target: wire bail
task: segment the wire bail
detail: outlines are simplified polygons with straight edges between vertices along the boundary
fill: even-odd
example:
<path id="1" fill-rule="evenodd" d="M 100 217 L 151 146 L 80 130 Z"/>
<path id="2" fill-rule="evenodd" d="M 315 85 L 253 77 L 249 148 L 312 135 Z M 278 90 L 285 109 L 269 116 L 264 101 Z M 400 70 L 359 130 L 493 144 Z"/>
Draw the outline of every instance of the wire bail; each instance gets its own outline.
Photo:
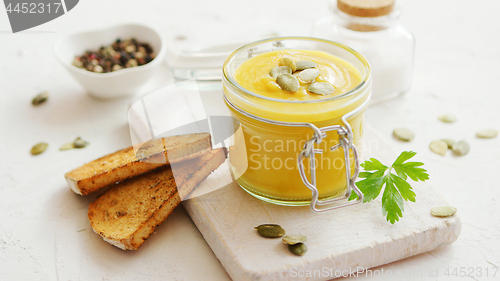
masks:
<path id="1" fill-rule="evenodd" d="M 341 119 L 345 126 L 336 125 L 319 128 L 312 124 L 308 124 L 315 132 L 314 136 L 305 143 L 303 150 L 299 153 L 298 160 L 299 173 L 303 182 L 312 192 L 312 197 L 310 205 L 311 210 L 317 213 L 341 208 L 357 204 L 363 202 L 363 194 L 355 184 L 355 182 L 359 174 L 359 157 L 357 149 L 353 142 L 353 133 L 351 128 L 346 119 L 355 114 L 357 110 L 344 115 Z M 343 148 L 345 161 L 346 173 L 346 184 L 347 188 L 346 193 L 343 197 L 334 198 L 325 200 L 319 200 L 319 194 L 316 182 L 316 169 L 315 154 L 321 154 L 324 150 L 314 148 L 314 143 L 319 144 L 326 135 L 326 131 L 337 131 L 339 138 L 339 143 L 329 149 L 333 151 L 341 147 Z M 311 174 L 311 181 L 308 180 L 305 171 L 303 161 L 304 158 L 309 158 Z M 349 150 L 353 150 L 355 173 L 351 176 Z M 352 201 L 348 200 L 353 190 L 357 195 L 359 199 Z"/>
<path id="2" fill-rule="evenodd" d="M 360 106 L 344 115 L 341 118 L 343 125 L 335 125 L 319 128 L 311 123 L 287 122 L 277 121 L 268 119 L 251 114 L 237 107 L 229 101 L 225 95 L 223 95 L 224 100 L 228 106 L 237 112 L 247 117 L 269 124 L 293 127 L 307 127 L 313 130 L 314 134 L 312 138 L 306 141 L 302 150 L 298 156 L 298 165 L 301 178 L 303 182 L 312 192 L 312 197 L 310 205 L 311 210 L 317 213 L 341 208 L 357 204 L 363 202 L 363 194 L 355 184 L 360 168 L 359 157 L 357 149 L 353 142 L 354 136 L 350 125 L 346 120 L 355 115 L 368 105 L 369 99 L 363 102 Z M 314 148 L 314 144 L 320 144 L 327 135 L 327 131 L 337 131 L 339 136 L 339 143 L 331 148 L 332 151 L 342 147 L 344 151 L 345 164 L 346 170 L 346 178 L 347 188 L 345 196 L 341 197 L 324 200 L 319 200 L 319 193 L 316 184 L 316 175 L 315 154 L 321 154 L 323 150 Z M 311 183 L 307 178 L 304 168 L 303 158 L 310 158 L 311 178 Z M 353 150 L 354 162 L 354 172 L 351 177 L 349 150 Z M 358 196 L 358 200 L 348 201 L 353 190 Z"/>

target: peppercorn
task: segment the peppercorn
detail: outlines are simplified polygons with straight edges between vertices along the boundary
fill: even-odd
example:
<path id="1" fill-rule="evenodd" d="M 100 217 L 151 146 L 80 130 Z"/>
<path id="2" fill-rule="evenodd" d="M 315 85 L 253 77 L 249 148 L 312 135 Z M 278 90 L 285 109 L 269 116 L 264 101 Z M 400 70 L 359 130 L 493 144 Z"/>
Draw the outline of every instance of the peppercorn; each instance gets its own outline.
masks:
<path id="1" fill-rule="evenodd" d="M 77 67 L 96 73 L 105 73 L 119 70 L 124 68 L 140 66 L 149 63 L 154 59 L 155 55 L 151 46 L 147 43 L 139 42 L 134 38 L 122 40 L 118 38 L 108 46 L 100 46 L 97 51 L 86 51 L 80 56 L 75 56 L 72 64 Z"/>
<path id="2" fill-rule="evenodd" d="M 94 65 L 93 72 L 102 73 L 103 71 L 103 67 L 99 65 L 96 65 L 95 67 Z"/>
<path id="3" fill-rule="evenodd" d="M 138 66 L 138 64 L 137 60 L 133 59 L 131 59 L 127 62 L 126 66 L 127 68 L 129 67 L 133 67 Z"/>

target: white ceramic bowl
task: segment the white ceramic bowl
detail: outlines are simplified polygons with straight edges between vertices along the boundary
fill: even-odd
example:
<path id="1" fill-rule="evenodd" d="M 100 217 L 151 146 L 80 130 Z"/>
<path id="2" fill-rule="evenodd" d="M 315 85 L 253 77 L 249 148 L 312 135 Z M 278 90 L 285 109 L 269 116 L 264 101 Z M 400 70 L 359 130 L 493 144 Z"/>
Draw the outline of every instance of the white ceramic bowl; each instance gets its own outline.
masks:
<path id="1" fill-rule="evenodd" d="M 139 92 L 140 88 L 151 78 L 162 62 L 166 51 L 166 47 L 164 38 L 155 28 L 141 24 L 123 24 L 103 29 L 79 32 L 67 35 L 58 38 L 54 45 L 53 51 L 55 56 L 68 70 L 79 83 L 86 88 L 89 94 L 98 98 L 105 99 L 109 99 L 132 96 Z M 75 56 L 80 56 L 87 50 L 97 50 L 102 46 L 107 46 L 113 43 L 117 38 L 124 39 L 128 39 L 133 37 L 141 42 L 145 42 L 150 44 L 157 56 L 150 62 L 144 65 L 130 68 L 125 68 L 117 71 L 106 73 L 96 73 L 85 70 L 72 65 Z"/>

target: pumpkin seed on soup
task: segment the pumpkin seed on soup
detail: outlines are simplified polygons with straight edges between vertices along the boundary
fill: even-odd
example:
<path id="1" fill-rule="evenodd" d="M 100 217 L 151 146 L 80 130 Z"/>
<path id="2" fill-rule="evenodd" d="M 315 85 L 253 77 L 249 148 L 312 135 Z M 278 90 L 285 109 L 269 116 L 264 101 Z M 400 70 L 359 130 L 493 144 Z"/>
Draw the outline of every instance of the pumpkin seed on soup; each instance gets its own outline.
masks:
<path id="1" fill-rule="evenodd" d="M 282 236 L 282 241 L 286 244 L 290 245 L 294 245 L 296 244 L 305 242 L 307 239 L 307 237 L 303 235 L 287 235 L 283 237 Z"/>
<path id="2" fill-rule="evenodd" d="M 48 144 L 42 142 L 37 144 L 32 147 L 31 152 L 32 155 L 37 155 L 42 153 L 48 148 Z"/>
<path id="3" fill-rule="evenodd" d="M 410 130 L 406 128 L 398 128 L 393 130 L 393 135 L 400 140 L 408 142 L 413 140 L 414 136 L 414 133 Z"/>
<path id="4" fill-rule="evenodd" d="M 321 95 L 325 95 L 332 94 L 334 91 L 335 93 L 335 89 L 331 84 L 324 82 L 316 82 L 309 85 L 307 90 L 310 92 Z"/>
<path id="5" fill-rule="evenodd" d="M 291 68 L 292 73 L 296 71 L 296 65 L 294 61 L 292 59 L 288 58 L 282 58 L 279 63 L 280 66 L 287 66 Z"/>
<path id="6" fill-rule="evenodd" d="M 464 140 L 461 140 L 453 145 L 452 148 L 453 152 L 459 155 L 463 155 L 467 154 L 470 150 L 470 146 L 468 142 Z"/>
<path id="7" fill-rule="evenodd" d="M 317 69 L 306 69 L 298 73 L 297 77 L 302 81 L 306 83 L 311 83 L 319 76 L 321 72 Z"/>
<path id="8" fill-rule="evenodd" d="M 492 129 L 484 129 L 486 130 L 481 130 L 476 133 L 476 136 L 479 138 L 493 138 L 497 136 L 498 134 L 498 130 Z"/>
<path id="9" fill-rule="evenodd" d="M 287 74 L 282 74 L 277 77 L 276 82 L 280 87 L 282 89 L 291 92 L 296 92 L 300 89 L 300 84 L 297 78 L 294 76 L 290 74 L 286 73 Z"/>
<path id="10" fill-rule="evenodd" d="M 446 153 L 448 149 L 448 146 L 446 142 L 441 140 L 437 141 L 434 141 L 430 143 L 429 147 L 431 151 L 437 154 L 444 156 Z"/>
<path id="11" fill-rule="evenodd" d="M 457 211 L 458 210 L 454 207 L 450 206 L 441 206 L 439 207 L 435 207 L 431 209 L 431 214 L 436 217 L 446 217 L 453 216 Z"/>
<path id="12" fill-rule="evenodd" d="M 257 227 L 255 227 L 255 228 L 260 235 L 266 238 L 278 238 L 283 236 L 286 234 L 284 229 L 280 226 L 276 224 L 264 224 Z"/>
<path id="13" fill-rule="evenodd" d="M 289 251 L 294 254 L 300 256 L 304 255 L 307 251 L 307 246 L 303 243 L 296 243 L 298 244 L 288 245 L 288 247 Z"/>
<path id="14" fill-rule="evenodd" d="M 292 73 L 292 69 L 288 66 L 281 66 L 277 67 L 273 67 L 270 71 L 269 73 L 272 78 L 277 78 L 279 75 L 284 74 L 290 74 Z"/>
<path id="15" fill-rule="evenodd" d="M 306 60 L 303 60 L 295 62 L 296 67 L 296 71 L 298 71 L 310 68 L 314 68 L 318 65 L 317 64 L 311 61 Z"/>

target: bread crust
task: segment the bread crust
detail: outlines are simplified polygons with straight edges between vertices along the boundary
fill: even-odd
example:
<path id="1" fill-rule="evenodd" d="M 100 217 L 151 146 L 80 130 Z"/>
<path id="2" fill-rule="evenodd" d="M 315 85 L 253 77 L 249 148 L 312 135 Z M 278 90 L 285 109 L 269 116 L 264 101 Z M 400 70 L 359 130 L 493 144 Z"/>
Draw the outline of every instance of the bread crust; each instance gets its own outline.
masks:
<path id="1" fill-rule="evenodd" d="M 105 241 L 123 250 L 137 250 L 154 231 L 157 226 L 161 224 L 181 201 L 179 190 L 184 194 L 188 194 L 214 170 L 226 160 L 226 151 L 223 147 L 212 151 L 208 151 L 196 158 L 184 161 L 175 165 L 175 177 L 170 166 L 161 167 L 153 171 L 125 181 L 109 189 L 89 205 L 88 215 L 93 231 L 102 236 Z"/>
<path id="2" fill-rule="evenodd" d="M 71 190 L 80 195 L 87 195 L 103 188 L 122 181 L 145 173 L 166 165 L 172 161 L 172 163 L 198 157 L 196 154 L 212 148 L 210 134 L 206 133 L 175 136 L 152 141 L 148 146 L 144 147 L 136 154 L 132 146 L 99 158 L 84 165 L 65 174 L 65 178 Z"/>

